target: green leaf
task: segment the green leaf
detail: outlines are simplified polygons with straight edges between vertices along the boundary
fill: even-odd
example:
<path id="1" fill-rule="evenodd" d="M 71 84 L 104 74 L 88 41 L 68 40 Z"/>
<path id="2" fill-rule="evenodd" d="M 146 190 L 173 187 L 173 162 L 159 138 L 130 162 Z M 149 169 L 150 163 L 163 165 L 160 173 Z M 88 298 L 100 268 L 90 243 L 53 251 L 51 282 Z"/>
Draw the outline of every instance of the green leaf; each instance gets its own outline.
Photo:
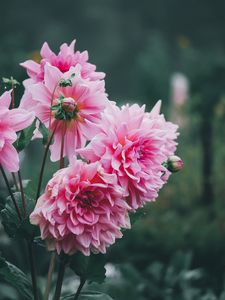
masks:
<path id="1" fill-rule="evenodd" d="M 110 297 L 110 296 L 100 292 L 92 291 L 87 291 L 89 292 L 85 292 L 81 293 L 78 299 L 79 300 L 112 300 L 114 299 Z M 62 300 L 72 300 L 74 299 L 74 295 L 68 295 L 70 296 L 66 296 L 62 298 L 60 299 Z"/>
<path id="2" fill-rule="evenodd" d="M 45 125 L 41 122 L 40 121 L 39 130 L 42 135 L 43 139 L 43 144 L 46 145 L 48 141 L 48 137 L 49 135 L 48 130 Z"/>
<path id="3" fill-rule="evenodd" d="M 91 282 L 96 282 L 100 283 L 104 281 L 105 277 L 106 270 L 105 269 L 105 265 L 106 261 L 105 260 L 105 256 L 101 254 L 92 254 L 89 256 L 84 256 L 81 252 L 77 252 L 72 258 L 70 264 L 70 268 L 80 277 Z"/>
<path id="4" fill-rule="evenodd" d="M 19 137 L 17 141 L 15 146 L 16 148 L 19 152 L 23 150 L 30 142 L 32 138 L 34 130 L 36 129 L 36 120 L 34 120 L 32 124 L 27 128 L 21 131 L 19 135 Z"/>
<path id="5" fill-rule="evenodd" d="M 8 284 L 9 282 L 12 286 L 16 288 L 23 298 L 24 299 L 32 299 L 32 286 L 30 281 L 26 275 L 18 268 L 12 264 L 6 261 L 4 258 L 0 257 L 0 278 L 4 279 Z"/>
<path id="6" fill-rule="evenodd" d="M 14 205 L 10 196 L 6 198 L 6 203 L 4 208 L 0 213 L 2 219 L 2 223 L 6 232 L 9 236 L 13 238 L 16 237 L 32 239 L 37 233 L 38 235 L 38 227 L 31 224 L 30 224 L 29 220 L 29 216 L 30 214 L 33 210 L 35 205 L 35 201 L 29 198 L 25 195 L 27 210 L 27 215 L 28 215 L 25 219 L 24 214 L 24 212 L 22 203 L 21 194 L 20 192 L 17 192 L 13 194 L 18 205 L 22 217 L 22 221 L 20 221 L 15 209 Z"/>

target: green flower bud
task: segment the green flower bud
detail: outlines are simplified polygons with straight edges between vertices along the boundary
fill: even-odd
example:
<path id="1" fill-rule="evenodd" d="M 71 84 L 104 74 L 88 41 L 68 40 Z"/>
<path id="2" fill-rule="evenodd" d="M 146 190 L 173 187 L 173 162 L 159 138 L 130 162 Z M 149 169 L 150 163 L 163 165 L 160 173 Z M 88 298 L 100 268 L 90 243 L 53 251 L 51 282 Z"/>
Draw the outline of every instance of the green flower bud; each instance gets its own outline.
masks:
<path id="1" fill-rule="evenodd" d="M 183 167 L 183 162 L 180 157 L 173 155 L 174 156 L 170 156 L 167 161 L 166 166 L 169 171 L 173 173 L 180 171 Z"/>

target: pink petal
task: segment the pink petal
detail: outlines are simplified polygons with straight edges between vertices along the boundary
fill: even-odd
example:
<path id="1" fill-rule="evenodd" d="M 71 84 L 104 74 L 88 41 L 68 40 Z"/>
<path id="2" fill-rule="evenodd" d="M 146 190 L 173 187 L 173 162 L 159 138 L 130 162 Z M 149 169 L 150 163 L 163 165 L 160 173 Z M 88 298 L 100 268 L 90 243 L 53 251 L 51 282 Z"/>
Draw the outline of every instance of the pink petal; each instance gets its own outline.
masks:
<path id="1" fill-rule="evenodd" d="M 49 58 L 53 55 L 55 55 L 50 48 L 47 42 L 45 42 L 42 47 L 40 53 L 43 58 Z"/>
<path id="2" fill-rule="evenodd" d="M 9 108 L 11 101 L 11 94 L 12 90 L 8 91 L 7 91 L 3 93 L 0 97 L 0 106 L 3 106 Z"/>
<path id="3" fill-rule="evenodd" d="M 19 158 L 18 154 L 16 150 L 10 143 L 6 142 L 3 148 L 0 153 L 0 162 L 5 169 L 10 172 L 17 172 L 19 169 Z"/>

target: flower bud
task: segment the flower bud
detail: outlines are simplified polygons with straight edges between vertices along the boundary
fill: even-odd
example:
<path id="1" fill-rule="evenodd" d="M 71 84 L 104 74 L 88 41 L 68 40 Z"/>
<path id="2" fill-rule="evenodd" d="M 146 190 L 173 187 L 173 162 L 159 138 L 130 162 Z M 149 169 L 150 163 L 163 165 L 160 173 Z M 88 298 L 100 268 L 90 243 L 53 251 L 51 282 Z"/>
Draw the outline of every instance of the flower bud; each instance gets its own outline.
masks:
<path id="1" fill-rule="evenodd" d="M 67 98 L 63 98 L 62 101 L 62 105 L 63 109 L 69 112 L 73 112 L 75 110 L 76 104 L 73 98 L 69 97 Z"/>
<path id="2" fill-rule="evenodd" d="M 167 161 L 167 168 L 170 172 L 174 173 L 179 171 L 181 170 L 183 166 L 183 162 L 180 157 L 173 155 L 174 156 L 170 156 Z"/>

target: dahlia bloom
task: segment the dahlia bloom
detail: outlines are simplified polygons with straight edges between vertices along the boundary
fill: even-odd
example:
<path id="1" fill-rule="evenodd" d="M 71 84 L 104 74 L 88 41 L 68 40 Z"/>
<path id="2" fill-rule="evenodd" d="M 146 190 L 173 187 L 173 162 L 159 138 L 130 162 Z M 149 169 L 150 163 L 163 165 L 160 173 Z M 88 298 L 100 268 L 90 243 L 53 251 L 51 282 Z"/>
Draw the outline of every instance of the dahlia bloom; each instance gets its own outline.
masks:
<path id="1" fill-rule="evenodd" d="M 32 109 L 40 121 L 44 123 L 46 127 L 55 132 L 54 137 L 54 144 L 50 146 L 51 154 L 51 160 L 56 161 L 60 159 L 62 139 L 64 142 L 64 147 L 63 156 L 68 156 L 69 158 L 73 156 L 76 148 L 83 147 L 87 141 L 99 132 L 99 122 L 101 118 L 101 113 L 104 109 L 108 101 L 104 86 L 104 81 L 92 81 L 82 78 L 80 71 L 81 69 L 79 65 L 70 68 L 68 72 L 63 73 L 55 67 L 46 63 L 45 68 L 44 82 L 33 84 L 27 86 L 28 96 L 31 95 L 32 102 Z"/>
<path id="2" fill-rule="evenodd" d="M 91 80 L 99 80 L 104 78 L 105 74 L 102 72 L 96 72 L 96 66 L 88 62 L 89 57 L 87 51 L 82 52 L 78 51 L 74 52 L 75 40 L 69 45 L 65 43 L 61 45 L 59 53 L 55 54 L 49 47 L 48 43 L 46 41 L 43 45 L 40 52 L 41 59 L 40 64 L 32 60 L 28 60 L 21 64 L 27 71 L 28 75 L 36 82 L 42 81 L 44 80 L 45 66 L 47 64 L 54 66 L 60 70 L 63 73 L 67 72 L 72 67 L 74 67 L 79 64 L 81 67 L 81 74 L 82 78 L 88 78 Z"/>
<path id="3" fill-rule="evenodd" d="M 125 190 L 128 203 L 134 210 L 143 206 L 146 201 L 154 200 L 158 195 L 159 190 L 165 182 L 165 178 L 161 175 L 165 174 L 169 176 L 167 169 L 163 166 L 163 162 L 167 161 L 168 157 L 174 153 L 176 149 L 177 126 L 169 122 L 166 122 L 164 116 L 160 114 L 160 108 L 161 102 L 159 101 L 150 113 L 145 113 L 145 107 L 140 107 L 136 104 L 123 106 L 121 109 L 113 104 L 105 110 L 103 117 L 102 132 L 95 136 L 87 147 L 76 151 L 87 161 L 93 162 L 100 161 L 106 172 L 117 175 L 119 183 Z"/>
<path id="4" fill-rule="evenodd" d="M 77 251 L 81 251 L 85 255 L 90 255 L 90 252 L 96 253 L 100 252 L 105 253 L 107 247 L 113 244 L 116 238 L 122 238 L 121 228 L 130 228 L 130 224 L 129 217 L 127 212 L 129 207 L 123 199 L 123 190 L 117 183 L 117 177 L 113 174 L 110 175 L 105 173 L 98 162 L 96 163 L 87 164 L 79 160 L 74 159 L 69 167 L 59 170 L 48 183 L 44 194 L 40 197 L 34 210 L 30 216 L 30 222 L 40 227 L 42 239 L 45 239 L 49 250 L 55 250 L 59 253 L 62 251 L 67 254 L 71 255 Z"/>
<path id="5" fill-rule="evenodd" d="M 31 124 L 34 118 L 34 114 L 18 108 L 9 110 L 9 108 L 11 101 L 11 91 L 6 91 L 0 98 L 0 163 L 4 168 L 10 172 L 15 172 L 19 170 L 19 157 L 17 152 L 13 145 L 17 138 L 16 132 L 22 130 L 27 127 Z"/>

